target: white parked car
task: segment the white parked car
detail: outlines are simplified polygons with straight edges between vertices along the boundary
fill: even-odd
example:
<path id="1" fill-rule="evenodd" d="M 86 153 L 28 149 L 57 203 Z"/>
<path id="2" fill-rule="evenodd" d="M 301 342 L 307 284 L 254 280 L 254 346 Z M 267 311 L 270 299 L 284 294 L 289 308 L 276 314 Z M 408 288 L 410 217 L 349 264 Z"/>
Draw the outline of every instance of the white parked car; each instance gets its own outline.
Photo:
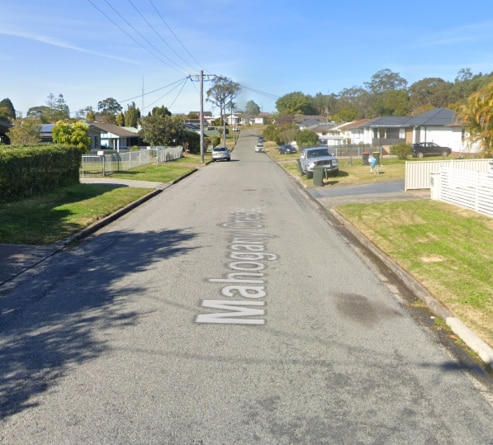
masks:
<path id="1" fill-rule="evenodd" d="M 265 151 L 263 143 L 257 143 L 255 147 L 255 152 L 263 152 Z"/>
<path id="2" fill-rule="evenodd" d="M 300 156 L 300 165 L 302 174 L 306 174 L 307 178 L 312 178 L 315 167 L 321 166 L 335 177 L 339 174 L 339 169 L 338 162 L 334 155 L 330 153 L 328 148 L 323 146 L 318 147 L 310 147 L 303 149 L 303 150 Z"/>

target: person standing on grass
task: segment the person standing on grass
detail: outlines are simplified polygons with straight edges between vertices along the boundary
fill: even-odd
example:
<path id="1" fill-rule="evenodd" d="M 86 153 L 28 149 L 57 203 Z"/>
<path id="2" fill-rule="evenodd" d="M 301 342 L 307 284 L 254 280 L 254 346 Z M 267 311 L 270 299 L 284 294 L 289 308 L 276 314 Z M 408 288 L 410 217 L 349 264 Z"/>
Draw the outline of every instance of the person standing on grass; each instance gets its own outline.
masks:
<path id="1" fill-rule="evenodd" d="M 368 159 L 369 161 L 370 167 L 370 171 L 372 174 L 374 173 L 374 169 L 377 163 L 377 161 L 376 157 L 372 154 L 370 154 Z"/>

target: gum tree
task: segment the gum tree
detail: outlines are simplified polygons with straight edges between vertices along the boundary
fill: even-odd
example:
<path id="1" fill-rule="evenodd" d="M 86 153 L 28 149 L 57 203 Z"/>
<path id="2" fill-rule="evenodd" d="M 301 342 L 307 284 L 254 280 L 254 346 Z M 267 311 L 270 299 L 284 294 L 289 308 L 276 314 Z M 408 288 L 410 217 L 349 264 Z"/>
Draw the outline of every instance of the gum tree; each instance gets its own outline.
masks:
<path id="1" fill-rule="evenodd" d="M 207 92 L 207 100 L 215 105 L 220 109 L 220 113 L 223 125 L 223 137 L 224 145 L 226 145 L 226 129 L 225 114 L 227 107 L 231 107 L 241 88 L 239 84 L 226 77 L 220 76 L 214 79 L 214 84 Z"/>

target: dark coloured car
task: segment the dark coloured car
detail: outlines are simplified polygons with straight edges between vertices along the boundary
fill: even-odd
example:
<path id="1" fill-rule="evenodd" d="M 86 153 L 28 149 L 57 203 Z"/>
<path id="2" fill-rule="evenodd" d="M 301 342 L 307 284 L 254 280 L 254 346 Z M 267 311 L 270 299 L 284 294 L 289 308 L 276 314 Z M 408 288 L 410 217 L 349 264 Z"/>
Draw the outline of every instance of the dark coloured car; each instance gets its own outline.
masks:
<path id="1" fill-rule="evenodd" d="M 444 147 L 437 144 L 433 142 L 422 142 L 413 144 L 412 149 L 412 156 L 421 158 L 425 156 L 442 156 L 444 157 L 450 155 L 452 151 L 449 147 Z"/>
<path id="2" fill-rule="evenodd" d="M 258 143 L 263 143 L 265 142 L 265 138 L 263 136 L 259 136 L 258 139 Z"/>
<path id="3" fill-rule="evenodd" d="M 282 154 L 290 154 L 297 153 L 297 151 L 296 147 L 293 146 L 288 144 L 284 144 L 286 145 L 281 145 L 279 148 L 279 153 Z"/>

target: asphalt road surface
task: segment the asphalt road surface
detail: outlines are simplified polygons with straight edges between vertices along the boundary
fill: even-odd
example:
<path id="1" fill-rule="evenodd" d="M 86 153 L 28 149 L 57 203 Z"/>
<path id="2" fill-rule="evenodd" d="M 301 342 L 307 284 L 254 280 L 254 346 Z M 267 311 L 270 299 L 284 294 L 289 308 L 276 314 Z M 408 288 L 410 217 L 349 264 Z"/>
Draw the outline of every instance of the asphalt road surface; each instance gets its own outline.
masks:
<path id="1" fill-rule="evenodd" d="M 433 333 L 414 320 L 396 291 L 344 239 L 300 188 L 265 154 L 253 152 L 257 137 L 243 133 L 230 162 L 214 163 L 168 189 L 73 248 L 50 257 L 0 298 L 0 444 L 177 444 L 181 445 L 322 444 L 422 444 L 493 445 L 493 412 L 490 389 L 476 381 L 437 341 Z"/>

